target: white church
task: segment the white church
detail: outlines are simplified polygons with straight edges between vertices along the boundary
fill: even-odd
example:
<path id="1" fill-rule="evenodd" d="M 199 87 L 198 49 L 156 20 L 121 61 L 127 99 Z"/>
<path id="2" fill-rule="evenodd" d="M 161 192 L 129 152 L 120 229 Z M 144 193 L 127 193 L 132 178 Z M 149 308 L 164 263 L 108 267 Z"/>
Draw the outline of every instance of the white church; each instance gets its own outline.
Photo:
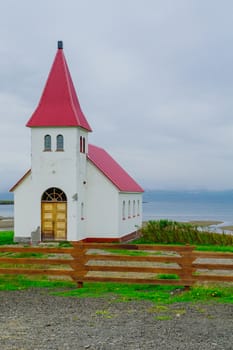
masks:
<path id="1" fill-rule="evenodd" d="M 127 172 L 103 149 L 88 143 L 88 135 L 92 130 L 81 109 L 63 51 L 63 42 L 59 41 L 56 55 L 40 100 L 38 106 L 27 123 L 27 127 L 31 127 L 31 169 L 14 185 L 10 191 L 14 192 L 14 229 L 16 242 L 47 241 L 70 241 L 115 242 L 126 241 L 134 238 L 142 223 L 142 196 L 143 190 Z"/>

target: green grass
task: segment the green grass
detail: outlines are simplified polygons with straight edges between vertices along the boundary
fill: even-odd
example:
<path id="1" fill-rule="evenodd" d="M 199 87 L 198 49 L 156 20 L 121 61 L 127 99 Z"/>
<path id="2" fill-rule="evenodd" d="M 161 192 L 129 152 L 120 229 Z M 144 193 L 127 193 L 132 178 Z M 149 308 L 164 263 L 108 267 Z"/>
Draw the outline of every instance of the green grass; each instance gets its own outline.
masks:
<path id="1" fill-rule="evenodd" d="M 14 244 L 13 238 L 14 236 L 14 232 L 12 231 L 0 231 L 0 245 L 5 245 Z"/>
<path id="2" fill-rule="evenodd" d="M 59 241 L 58 247 L 64 248 L 65 247 L 72 247 L 72 243 L 68 241 L 61 241 L 60 243 Z"/>
<path id="3" fill-rule="evenodd" d="M 195 250 L 202 251 L 207 251 L 220 252 L 233 253 L 233 246 L 227 246 L 211 245 L 197 245 L 195 249 Z"/>
<path id="4" fill-rule="evenodd" d="M 14 231 L 0 231 L 0 245 L 6 245 L 15 244 L 14 241 Z M 58 243 L 58 247 L 62 248 L 67 247 L 72 247 L 72 243 L 68 241 L 62 241 Z"/>
<path id="5" fill-rule="evenodd" d="M 108 252 L 120 255 L 135 256 L 145 256 L 153 254 L 151 252 L 149 253 L 145 251 L 132 250 L 122 249 L 105 249 L 106 252 Z"/>
<path id="6" fill-rule="evenodd" d="M 161 302 L 169 299 L 170 293 L 180 287 L 166 286 L 159 286 L 135 284 L 113 283 L 84 283 L 83 288 L 73 290 L 60 293 L 56 293 L 56 295 L 66 296 L 81 297 L 88 297 L 97 298 L 105 296 L 116 296 L 115 301 L 121 301 L 142 300 L 146 300 L 157 301 Z"/>
<path id="7" fill-rule="evenodd" d="M 84 283 L 83 288 L 77 289 L 75 282 L 64 280 L 51 280 L 47 277 L 42 277 L 32 278 L 21 275 L 0 275 L 0 291 L 19 290 L 23 290 L 33 288 L 49 288 L 51 293 L 58 296 L 65 297 L 90 298 L 96 298 L 109 297 L 115 302 L 128 302 L 134 300 L 147 300 L 157 304 L 156 305 L 164 304 L 183 303 L 187 302 L 196 303 L 204 302 L 205 303 L 215 302 L 220 303 L 233 303 L 233 285 L 225 287 L 219 285 L 203 286 L 197 286 L 191 287 L 189 291 L 184 291 L 183 287 L 175 286 L 148 285 L 138 284 L 100 283 Z M 65 289 L 65 291 L 55 291 L 59 288 Z"/>
<path id="8" fill-rule="evenodd" d="M 0 291 L 15 290 L 23 290 L 31 288 L 52 288 L 50 289 L 59 288 L 75 288 L 76 284 L 75 283 L 71 281 L 55 280 L 49 280 L 48 277 L 44 276 L 35 278 L 35 277 L 31 278 L 23 275 L 0 275 Z"/>
<path id="9" fill-rule="evenodd" d="M 28 252 L 20 253 L 6 252 L 2 252 L 4 253 L 0 253 L 0 257 L 4 257 L 17 258 L 38 258 L 38 259 L 42 258 L 46 258 L 50 256 L 51 255 L 52 257 L 52 254 L 46 254 L 34 252 L 30 253 Z"/>
<path id="10" fill-rule="evenodd" d="M 161 273 L 157 275 L 157 278 L 160 279 L 170 279 L 168 280 L 173 279 L 177 279 L 175 280 L 179 279 L 179 276 L 176 274 L 167 274 Z"/>
<path id="11" fill-rule="evenodd" d="M 181 302 L 208 302 L 233 303 L 233 287 L 231 286 L 226 287 L 214 286 L 197 286 L 190 288 L 190 291 L 184 291 L 182 287 L 153 285 L 106 283 L 85 283 L 83 288 L 62 292 L 57 292 L 54 294 L 66 297 L 69 296 L 81 298 L 94 298 L 110 296 L 115 296 L 114 300 L 117 302 L 126 302 L 134 300 L 148 300 L 155 303 L 164 304 L 169 304 Z"/>
<path id="12" fill-rule="evenodd" d="M 162 255 L 163 253 L 164 252 L 156 251 L 149 251 L 151 252 L 145 251 L 136 250 L 118 249 L 105 249 L 106 252 L 109 252 L 120 255 L 135 256 L 145 256 L 158 255 Z M 233 245 L 231 246 L 213 245 L 209 245 L 205 244 L 207 245 L 195 245 L 195 250 L 199 251 L 220 252 L 233 253 Z M 138 239 L 134 241 L 131 243 L 140 245 L 145 243 Z M 180 243 L 181 244 L 170 244 L 170 245 L 174 246 L 178 246 L 185 245 Z M 158 245 L 161 245 L 168 246 L 169 248 L 169 244 L 167 244 L 162 243 Z M 147 244 L 156 245 L 157 244 L 149 242 L 151 243 L 147 243 Z"/>
<path id="13" fill-rule="evenodd" d="M 169 315 L 159 315 L 155 317 L 156 320 L 163 321 L 171 320 L 173 318 Z"/>

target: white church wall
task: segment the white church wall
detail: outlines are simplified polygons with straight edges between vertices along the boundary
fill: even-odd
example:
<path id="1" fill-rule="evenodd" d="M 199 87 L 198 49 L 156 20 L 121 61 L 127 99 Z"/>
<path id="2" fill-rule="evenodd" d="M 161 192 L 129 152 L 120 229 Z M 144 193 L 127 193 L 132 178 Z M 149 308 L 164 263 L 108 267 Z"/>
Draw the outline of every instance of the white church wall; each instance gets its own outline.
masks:
<path id="1" fill-rule="evenodd" d="M 87 195 L 87 216 L 86 237 L 109 238 L 114 238 L 118 237 L 118 191 L 114 185 L 88 160 L 87 167 L 87 173 L 88 179 L 87 184 L 88 188 Z"/>
<path id="2" fill-rule="evenodd" d="M 136 231 L 141 227 L 142 223 L 142 194 L 140 193 L 125 193 L 121 192 L 119 195 L 119 233 L 120 237 L 121 237 Z"/>
<path id="3" fill-rule="evenodd" d="M 14 206 L 14 226 L 15 238 L 30 238 L 32 231 L 36 230 L 37 226 L 40 226 L 37 219 L 37 213 L 40 209 L 33 199 L 34 194 L 32 186 L 31 175 L 29 174 L 15 190 L 14 193 L 14 202 L 18 204 Z"/>
<path id="4" fill-rule="evenodd" d="M 72 180 L 77 176 L 77 166 L 79 166 L 79 130 L 76 128 L 67 127 L 65 128 L 49 127 L 51 128 L 40 128 L 32 128 L 31 133 L 32 166 L 32 170 L 35 174 L 39 173 L 41 180 L 48 179 L 48 177 L 53 181 L 54 176 L 61 184 L 67 176 Z M 59 134 L 63 135 L 64 139 L 64 151 L 56 151 L 56 138 Z M 44 151 L 44 136 L 49 134 L 51 136 L 51 140 L 52 146 L 51 151 Z"/>

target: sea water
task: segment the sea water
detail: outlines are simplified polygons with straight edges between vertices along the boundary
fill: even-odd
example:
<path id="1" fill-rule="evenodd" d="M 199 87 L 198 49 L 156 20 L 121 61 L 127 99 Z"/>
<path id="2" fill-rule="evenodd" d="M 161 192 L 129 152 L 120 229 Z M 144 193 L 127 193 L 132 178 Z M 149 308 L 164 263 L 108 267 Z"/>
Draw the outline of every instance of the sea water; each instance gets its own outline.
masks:
<path id="1" fill-rule="evenodd" d="M 14 210 L 14 206 L 11 204 L 7 205 L 0 205 L 0 217 L 13 217 Z"/>
<path id="2" fill-rule="evenodd" d="M 150 220 L 167 219 L 183 222 L 190 221 L 220 221 L 224 223 L 224 225 L 233 225 L 233 190 L 225 191 L 157 191 L 149 190 L 144 192 L 143 201 L 143 220 L 146 221 Z"/>

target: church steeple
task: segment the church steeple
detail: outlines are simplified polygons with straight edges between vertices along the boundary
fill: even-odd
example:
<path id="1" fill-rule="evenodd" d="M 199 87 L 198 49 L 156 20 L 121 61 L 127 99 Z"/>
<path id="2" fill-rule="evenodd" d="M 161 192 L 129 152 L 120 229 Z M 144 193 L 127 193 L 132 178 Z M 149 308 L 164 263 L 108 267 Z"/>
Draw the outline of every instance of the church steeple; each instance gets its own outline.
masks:
<path id="1" fill-rule="evenodd" d="M 63 51 L 63 42 L 58 40 L 58 49 L 51 69 L 44 89 L 41 98 L 37 107 L 26 125 L 29 127 L 42 127 L 53 126 L 51 127 L 69 126 L 80 127 L 88 131 L 92 131 L 90 126 L 85 117 L 81 109 L 71 76 L 69 70 Z"/>

